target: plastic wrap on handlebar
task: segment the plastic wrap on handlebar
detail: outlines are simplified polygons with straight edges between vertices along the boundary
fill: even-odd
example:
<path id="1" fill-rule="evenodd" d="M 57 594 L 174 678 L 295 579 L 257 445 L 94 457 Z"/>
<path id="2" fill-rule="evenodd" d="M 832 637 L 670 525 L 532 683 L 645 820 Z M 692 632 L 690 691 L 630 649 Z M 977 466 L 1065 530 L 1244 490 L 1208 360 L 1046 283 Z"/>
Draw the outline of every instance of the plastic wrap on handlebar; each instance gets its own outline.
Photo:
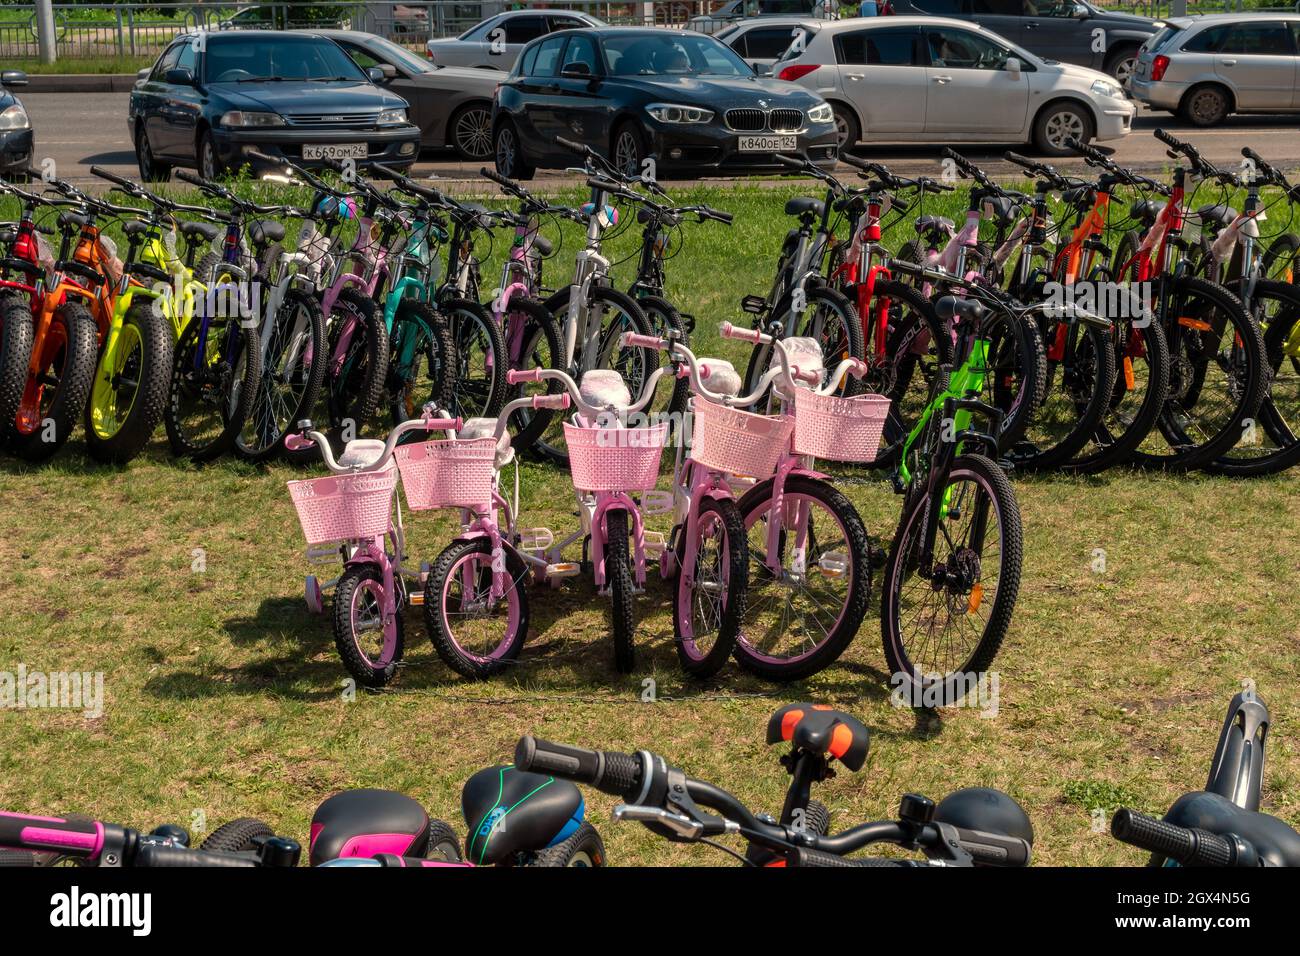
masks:
<path id="1" fill-rule="evenodd" d="M 38 816 L 0 811 L 0 846 L 20 850 L 48 850 L 71 856 L 93 856 L 102 845 L 103 825 L 93 820 L 70 820 L 62 818 Z"/>
<path id="2" fill-rule="evenodd" d="M 758 343 L 762 341 L 764 337 L 763 333 L 757 330 L 745 329 L 737 327 L 728 322 L 723 322 L 720 328 L 720 335 L 725 338 L 729 338 L 752 343 Z"/>
<path id="3" fill-rule="evenodd" d="M 1229 866 L 1235 859 L 1234 847 L 1227 839 L 1203 830 L 1185 828 L 1127 808 L 1120 808 L 1111 821 L 1111 832 L 1118 840 L 1170 858 L 1186 866 Z"/>
<path id="4" fill-rule="evenodd" d="M 562 393 L 536 396 L 532 399 L 532 408 L 537 409 L 544 409 L 563 410 L 570 407 L 570 397 L 567 391 Z"/>
<path id="5" fill-rule="evenodd" d="M 788 866 L 819 867 L 909 867 L 915 865 L 912 861 L 872 857 L 851 859 L 833 854 L 806 848 L 800 848 L 787 855 Z"/>
<path id="6" fill-rule="evenodd" d="M 529 735 L 519 739 L 514 756 L 515 766 L 520 770 L 545 773 L 592 786 L 604 792 L 630 800 L 636 797 L 642 785 L 643 762 L 637 756 L 616 752 L 598 751 L 540 740 Z"/>
<path id="7" fill-rule="evenodd" d="M 258 860 L 255 856 L 210 851 L 194 850 L 188 848 L 168 845 L 145 845 L 140 848 L 136 855 L 134 863 L 135 867 L 162 868 L 193 867 L 226 868 L 244 868 L 261 866 Z"/>

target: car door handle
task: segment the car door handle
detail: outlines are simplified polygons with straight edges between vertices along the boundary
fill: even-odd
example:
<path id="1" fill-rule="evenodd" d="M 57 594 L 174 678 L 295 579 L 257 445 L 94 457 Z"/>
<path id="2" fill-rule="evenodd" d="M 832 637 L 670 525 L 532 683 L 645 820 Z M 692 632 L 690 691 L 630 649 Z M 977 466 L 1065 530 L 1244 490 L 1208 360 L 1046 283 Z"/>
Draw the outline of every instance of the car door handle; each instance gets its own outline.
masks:
<path id="1" fill-rule="evenodd" d="M 864 78 L 864 74 L 846 74 L 847 78 L 854 81 L 858 81 Z"/>
<path id="2" fill-rule="evenodd" d="M 1235 66 L 1238 60 L 1235 59 L 1225 59 L 1221 61 L 1224 66 L 1228 67 Z"/>
<path id="3" fill-rule="evenodd" d="M 1039 25 L 1035 22 L 1030 22 L 1025 23 L 1025 29 L 1030 30 L 1037 29 Z"/>
<path id="4" fill-rule="evenodd" d="M 934 76 L 933 79 L 940 84 L 944 84 L 950 82 L 952 78 L 951 76 L 943 75 L 939 76 Z"/>

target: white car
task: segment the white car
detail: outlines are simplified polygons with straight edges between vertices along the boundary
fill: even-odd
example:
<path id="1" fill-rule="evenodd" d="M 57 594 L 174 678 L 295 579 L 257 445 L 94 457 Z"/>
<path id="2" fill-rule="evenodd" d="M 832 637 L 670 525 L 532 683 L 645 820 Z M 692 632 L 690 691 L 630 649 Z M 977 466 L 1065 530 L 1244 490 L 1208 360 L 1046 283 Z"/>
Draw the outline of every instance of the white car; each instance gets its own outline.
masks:
<path id="1" fill-rule="evenodd" d="M 818 21 L 808 17 L 780 17 L 774 16 L 744 19 L 728 25 L 713 35 L 739 55 L 760 75 L 770 75 L 772 65 L 784 55 L 791 45 L 796 31 Z"/>
<path id="2" fill-rule="evenodd" d="M 779 78 L 798 83 L 822 96 L 834 109 L 842 144 L 885 143 L 1031 142 L 1048 155 L 1069 155 L 1069 141 L 1091 142 L 1117 139 L 1129 133 L 1136 110 L 1115 80 L 1099 71 L 1043 60 L 988 30 L 965 21 L 945 18 L 890 16 L 808 24 L 772 72 Z"/>
<path id="3" fill-rule="evenodd" d="M 457 37 L 432 39 L 426 42 L 426 56 L 438 65 L 492 69 L 510 72 L 522 48 L 533 39 L 556 31 L 606 25 L 603 21 L 587 13 L 573 10 L 531 8 L 504 12 L 487 18 Z"/>

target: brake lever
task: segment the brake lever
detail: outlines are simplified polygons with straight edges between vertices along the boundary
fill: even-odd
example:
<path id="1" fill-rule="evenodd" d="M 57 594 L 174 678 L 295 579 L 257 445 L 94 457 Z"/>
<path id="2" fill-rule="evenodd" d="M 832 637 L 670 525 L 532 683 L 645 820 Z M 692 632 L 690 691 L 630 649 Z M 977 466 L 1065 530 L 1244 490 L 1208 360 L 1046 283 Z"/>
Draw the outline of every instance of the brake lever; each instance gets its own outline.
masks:
<path id="1" fill-rule="evenodd" d="M 698 840 L 703 834 L 703 824 L 685 815 L 672 813 L 666 809 L 640 805 L 618 804 L 613 808 L 612 819 L 617 822 L 630 821 L 658 824 L 670 830 L 675 834 L 685 840 Z"/>

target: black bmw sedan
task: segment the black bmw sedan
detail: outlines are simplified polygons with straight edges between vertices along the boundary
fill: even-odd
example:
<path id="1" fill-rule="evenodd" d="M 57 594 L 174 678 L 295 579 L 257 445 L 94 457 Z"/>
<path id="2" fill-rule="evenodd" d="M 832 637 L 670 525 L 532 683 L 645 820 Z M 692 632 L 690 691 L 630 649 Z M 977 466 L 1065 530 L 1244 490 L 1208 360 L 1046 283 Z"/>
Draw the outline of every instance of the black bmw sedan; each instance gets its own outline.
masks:
<path id="1" fill-rule="evenodd" d="M 839 152 L 832 108 L 811 91 L 782 81 L 759 77 L 737 54 L 711 37 L 677 30 L 611 27 L 562 31 L 537 39 L 524 48 L 507 80 L 496 91 L 493 128 L 497 172 L 514 179 L 528 179 L 536 167 L 561 168 L 574 164 L 573 156 L 555 142 L 557 136 L 582 142 L 606 154 L 630 174 L 663 177 L 784 169 L 772 160 L 773 153 L 802 154 L 820 164 L 833 165 Z"/>
<path id="2" fill-rule="evenodd" d="M 380 162 L 405 170 L 417 159 L 421 131 L 409 121 L 407 101 L 375 84 L 384 74 L 364 72 L 337 44 L 323 36 L 269 31 L 232 31 L 181 36 L 167 48 L 152 69 L 140 78 L 131 94 L 127 121 L 143 180 L 167 179 L 173 166 L 192 166 L 207 180 L 248 163 L 256 170 L 260 164 L 248 156 L 249 151 L 282 156 L 310 165 L 321 165 L 324 161 L 352 159 L 359 163 Z"/>

